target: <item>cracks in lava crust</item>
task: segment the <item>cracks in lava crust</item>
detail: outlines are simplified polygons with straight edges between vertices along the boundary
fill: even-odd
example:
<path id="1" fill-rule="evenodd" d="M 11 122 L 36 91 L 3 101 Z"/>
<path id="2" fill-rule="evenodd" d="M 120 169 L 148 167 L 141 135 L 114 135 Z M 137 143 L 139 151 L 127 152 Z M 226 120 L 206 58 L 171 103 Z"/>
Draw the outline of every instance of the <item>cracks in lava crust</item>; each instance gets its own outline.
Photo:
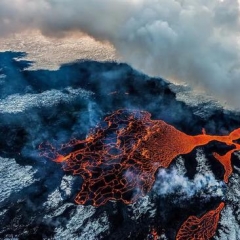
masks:
<path id="1" fill-rule="evenodd" d="M 151 120 L 151 114 L 144 111 L 140 111 L 118 110 L 105 118 L 84 140 L 73 139 L 68 143 L 62 145 L 60 149 L 56 149 L 52 145 L 48 143 L 40 145 L 41 155 L 54 161 L 63 164 L 63 170 L 73 172 L 74 175 L 80 175 L 83 179 L 83 183 L 80 191 L 75 199 L 77 204 L 84 204 L 89 203 L 95 206 L 99 206 L 103 205 L 110 200 L 118 200 L 128 204 L 135 202 L 138 198 L 147 194 L 151 189 L 155 180 L 155 173 L 160 168 L 168 168 L 171 163 L 177 156 L 190 153 L 194 148 L 205 145 L 212 141 L 219 141 L 235 148 L 222 156 L 217 153 L 212 154 L 223 166 L 225 171 L 224 180 L 227 183 L 232 172 L 231 155 L 236 151 L 240 150 L 240 145 L 236 141 L 240 136 L 240 128 L 233 131 L 228 135 L 222 136 L 207 135 L 204 129 L 202 134 L 194 136 L 188 135 L 178 130 L 174 127 L 161 120 Z M 195 217 L 191 217 L 183 224 L 178 233 L 178 239 L 185 239 L 183 237 L 185 230 L 198 224 L 199 230 L 194 230 L 196 236 L 209 236 L 216 231 L 216 225 L 218 221 L 220 212 L 224 205 L 222 202 L 217 209 L 209 212 L 200 219 Z M 209 233 L 203 233 L 202 226 L 208 221 L 210 228 Z"/>

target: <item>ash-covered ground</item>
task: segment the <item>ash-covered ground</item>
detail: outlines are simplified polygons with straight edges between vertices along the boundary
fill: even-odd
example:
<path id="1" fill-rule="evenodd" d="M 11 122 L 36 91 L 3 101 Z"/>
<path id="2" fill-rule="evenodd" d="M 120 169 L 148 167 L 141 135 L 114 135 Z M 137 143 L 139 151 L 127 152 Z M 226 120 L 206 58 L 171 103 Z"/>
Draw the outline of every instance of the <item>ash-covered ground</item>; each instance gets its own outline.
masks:
<path id="1" fill-rule="evenodd" d="M 208 134 L 222 135 L 240 127 L 240 113 L 223 109 L 217 102 L 195 97 L 180 87 L 171 84 L 160 78 L 152 78 L 136 71 L 126 64 L 110 62 L 81 61 L 63 65 L 57 70 L 29 70 L 31 62 L 21 60 L 25 53 L 4 52 L 0 54 L 0 239 L 7 239 L 153 239 L 152 230 L 158 231 L 159 239 L 175 239 L 176 234 L 182 223 L 191 215 L 200 216 L 218 206 L 221 201 L 225 202 L 226 206 L 222 213 L 215 239 L 240 239 L 240 208 L 239 204 L 240 190 L 240 154 L 236 154 L 232 157 L 234 171 L 227 186 L 223 181 L 223 167 L 214 159 L 212 152 L 217 151 L 224 154 L 230 147 L 214 142 L 195 150 L 190 154 L 177 157 L 168 169 L 159 169 L 153 189 L 149 194 L 130 205 L 112 201 L 103 206 L 96 208 L 90 205 L 86 206 L 76 205 L 74 199 L 82 185 L 82 178 L 62 171 L 61 166 L 40 156 L 38 148 L 41 143 L 48 141 L 57 146 L 68 141 L 72 138 L 84 139 L 91 129 L 95 127 L 103 117 L 119 109 L 145 110 L 151 113 L 153 119 L 161 119 L 188 134 L 199 134 L 204 127 Z"/>

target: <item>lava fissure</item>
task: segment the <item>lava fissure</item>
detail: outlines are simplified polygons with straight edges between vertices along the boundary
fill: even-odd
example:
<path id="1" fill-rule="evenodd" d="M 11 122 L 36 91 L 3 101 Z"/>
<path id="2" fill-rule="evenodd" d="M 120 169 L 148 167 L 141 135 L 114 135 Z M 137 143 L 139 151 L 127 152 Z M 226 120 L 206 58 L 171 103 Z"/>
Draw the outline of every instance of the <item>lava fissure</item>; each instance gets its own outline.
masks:
<path id="1" fill-rule="evenodd" d="M 217 228 L 220 216 L 220 214 L 225 205 L 223 202 L 214 210 L 212 210 L 203 215 L 201 218 L 199 218 L 195 216 L 190 216 L 183 224 L 180 228 L 177 234 L 176 240 L 185 240 L 189 239 L 200 240 L 207 240 L 211 238 L 215 235 Z"/>
<path id="2" fill-rule="evenodd" d="M 228 135 L 224 136 L 217 136 L 207 135 L 204 129 L 203 134 L 192 136 L 186 134 L 178 130 L 174 127 L 160 120 L 150 120 L 151 114 L 144 111 L 138 111 L 118 110 L 104 119 L 89 135 L 85 140 L 79 140 L 75 139 L 66 144 L 63 144 L 60 149 L 56 149 L 49 144 L 41 145 L 40 148 L 42 155 L 55 161 L 63 164 L 64 171 L 71 171 L 75 175 L 80 175 L 83 179 L 83 183 L 80 191 L 75 200 L 79 204 L 85 204 L 88 202 L 95 206 L 99 206 L 104 204 L 110 200 L 119 200 L 127 204 L 134 202 L 140 197 L 146 195 L 150 190 L 155 180 L 155 173 L 160 167 L 167 168 L 177 156 L 190 153 L 196 147 L 205 145 L 212 141 L 218 141 L 229 145 L 233 145 L 236 147 L 223 156 L 214 152 L 214 157 L 222 164 L 225 170 L 224 180 L 227 184 L 228 179 L 232 172 L 231 159 L 231 154 L 236 151 L 240 150 L 240 145 L 234 142 L 240 138 L 240 128 L 235 130 Z"/>

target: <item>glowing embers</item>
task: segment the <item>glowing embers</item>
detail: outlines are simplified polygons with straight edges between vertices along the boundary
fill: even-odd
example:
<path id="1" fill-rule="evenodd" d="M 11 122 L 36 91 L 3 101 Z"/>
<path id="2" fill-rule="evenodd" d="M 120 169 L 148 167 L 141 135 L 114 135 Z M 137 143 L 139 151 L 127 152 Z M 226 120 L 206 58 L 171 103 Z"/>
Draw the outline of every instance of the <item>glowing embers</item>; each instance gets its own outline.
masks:
<path id="1" fill-rule="evenodd" d="M 148 239 L 151 240 L 149 239 L 153 240 L 157 240 L 160 239 L 160 235 L 159 237 L 158 233 L 156 229 L 152 229 L 151 233 L 148 235 Z"/>
<path id="2" fill-rule="evenodd" d="M 212 210 L 208 212 L 200 218 L 198 218 L 195 216 L 190 216 L 183 224 L 179 230 L 177 234 L 176 240 L 185 240 L 189 239 L 200 240 L 206 240 L 212 238 L 215 234 L 219 220 L 220 214 L 224 206 L 224 205 L 223 201 L 218 207 L 217 209 L 213 210 Z"/>
<path id="3" fill-rule="evenodd" d="M 223 142 L 229 145 L 235 145 L 235 151 L 240 149 L 240 145 L 232 142 L 240 137 L 240 129 L 234 131 L 228 136 L 210 136 L 205 133 L 195 136 L 188 135 L 160 120 L 150 120 L 150 113 L 142 111 L 136 111 L 118 110 L 111 115 L 105 118 L 89 135 L 85 140 L 73 140 L 66 144 L 62 145 L 61 149 L 54 149 L 51 145 L 45 146 L 39 146 L 42 151 L 42 155 L 55 161 L 63 164 L 63 169 L 67 171 L 72 171 L 73 174 L 82 176 L 83 182 L 81 189 L 75 200 L 79 204 L 84 204 L 88 202 L 96 206 L 102 205 L 111 200 L 120 200 L 127 204 L 134 202 L 135 200 L 149 192 L 155 180 L 154 175 L 159 167 L 167 168 L 173 160 L 178 155 L 190 153 L 195 147 L 204 145 L 214 140 Z M 227 182 L 232 171 L 231 162 L 231 153 L 224 156 L 215 155 L 216 159 L 223 165 L 226 171 L 224 179 Z"/>

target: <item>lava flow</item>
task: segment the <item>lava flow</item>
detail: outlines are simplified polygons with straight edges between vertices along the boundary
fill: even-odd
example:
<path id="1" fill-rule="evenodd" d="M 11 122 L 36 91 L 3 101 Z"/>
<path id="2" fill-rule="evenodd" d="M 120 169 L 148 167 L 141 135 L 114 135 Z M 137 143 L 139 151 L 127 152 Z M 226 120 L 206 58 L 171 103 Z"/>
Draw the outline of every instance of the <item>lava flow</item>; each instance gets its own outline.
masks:
<path id="1" fill-rule="evenodd" d="M 215 210 L 212 210 L 208 212 L 200 218 L 199 218 L 195 216 L 190 216 L 183 224 L 179 230 L 177 234 L 176 240 L 185 240 L 189 239 L 200 240 L 207 240 L 213 237 L 215 234 L 219 220 L 220 214 L 224 206 L 224 205 L 223 201 Z"/>
<path id="2" fill-rule="evenodd" d="M 190 153 L 195 148 L 209 143 L 214 140 L 235 146 L 235 149 L 223 156 L 214 153 L 215 158 L 224 166 L 225 172 L 224 179 L 226 183 L 232 171 L 231 160 L 231 154 L 235 151 L 240 150 L 240 146 L 233 141 L 240 138 L 240 128 L 234 131 L 228 135 L 224 136 L 212 136 L 205 133 L 194 136 L 187 135 L 161 120 L 150 120 L 151 114 L 144 111 L 138 111 L 118 110 L 111 115 L 105 118 L 89 135 L 85 140 L 75 140 L 63 145 L 58 150 L 54 148 L 49 144 L 39 146 L 43 156 L 62 164 L 65 171 L 72 171 L 74 175 L 80 175 L 83 179 L 83 183 L 80 191 L 74 200 L 79 204 L 86 204 L 87 202 L 95 206 L 99 206 L 104 204 L 110 200 L 120 200 L 127 204 L 132 203 L 140 197 L 146 195 L 150 190 L 155 180 L 155 174 L 159 167 L 167 168 L 178 155 Z"/>

